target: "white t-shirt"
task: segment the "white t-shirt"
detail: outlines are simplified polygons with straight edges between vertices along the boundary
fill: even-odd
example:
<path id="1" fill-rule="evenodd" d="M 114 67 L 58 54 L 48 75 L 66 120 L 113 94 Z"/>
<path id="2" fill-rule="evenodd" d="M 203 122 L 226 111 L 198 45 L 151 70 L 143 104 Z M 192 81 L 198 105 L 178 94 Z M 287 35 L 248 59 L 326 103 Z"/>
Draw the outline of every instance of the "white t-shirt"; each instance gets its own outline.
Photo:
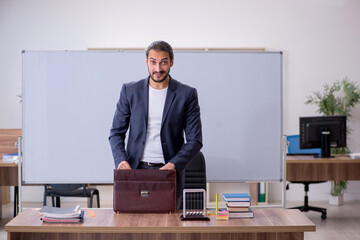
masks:
<path id="1" fill-rule="evenodd" d="M 166 96 L 168 88 L 160 89 L 154 89 L 149 84 L 149 95 L 148 114 L 148 118 L 146 138 L 143 155 L 141 161 L 156 163 L 161 163 L 165 164 L 162 148 L 160 132 L 163 113 Z"/>

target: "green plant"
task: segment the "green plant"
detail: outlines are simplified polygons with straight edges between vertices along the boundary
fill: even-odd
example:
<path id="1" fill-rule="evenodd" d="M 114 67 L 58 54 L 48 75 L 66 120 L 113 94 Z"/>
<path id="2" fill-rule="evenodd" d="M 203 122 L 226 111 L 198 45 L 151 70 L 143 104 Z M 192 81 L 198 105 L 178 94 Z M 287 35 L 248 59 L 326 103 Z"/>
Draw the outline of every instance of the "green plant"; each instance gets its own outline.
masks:
<path id="1" fill-rule="evenodd" d="M 346 76 L 343 80 L 339 81 L 335 81 L 332 86 L 325 84 L 323 93 L 317 92 L 307 97 L 308 99 L 306 102 L 306 104 L 318 105 L 317 113 L 323 114 L 327 116 L 334 115 L 346 115 L 347 117 L 351 117 L 350 113 L 352 109 L 360 100 L 360 90 L 358 85 L 354 82 L 350 82 Z"/>
<path id="2" fill-rule="evenodd" d="M 322 93 L 318 92 L 314 92 L 313 95 L 307 96 L 306 104 L 317 105 L 318 107 L 317 112 L 326 116 L 333 115 L 346 115 L 349 119 L 351 116 L 351 111 L 354 106 L 360 101 L 360 91 L 359 87 L 355 82 L 351 82 L 346 76 L 342 81 L 336 81 L 330 86 L 327 84 L 324 85 L 324 89 Z M 345 190 L 346 190 L 348 182 L 346 181 L 333 181 L 331 189 L 331 195 L 336 196 L 342 195 Z M 346 148 L 335 148 L 330 151 L 334 154 L 342 154 L 349 153 L 349 150 Z M 347 132 L 348 136 L 351 132 L 351 129 L 347 128 Z"/>
<path id="3" fill-rule="evenodd" d="M 342 195 L 347 188 L 347 183 L 349 182 L 345 181 L 333 181 L 332 183 L 331 190 L 330 194 L 333 196 L 338 196 Z"/>

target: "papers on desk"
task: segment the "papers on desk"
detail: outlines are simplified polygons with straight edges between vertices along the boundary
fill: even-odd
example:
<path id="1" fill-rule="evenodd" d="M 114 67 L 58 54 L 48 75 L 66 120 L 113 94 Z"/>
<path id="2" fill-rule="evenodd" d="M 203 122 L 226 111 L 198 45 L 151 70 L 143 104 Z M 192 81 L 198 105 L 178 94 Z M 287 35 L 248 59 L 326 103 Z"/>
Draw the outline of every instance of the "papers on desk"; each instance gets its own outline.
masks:
<path id="1" fill-rule="evenodd" d="M 84 211 L 81 210 L 79 205 L 77 205 L 77 206 L 69 208 L 60 208 L 45 206 L 39 211 L 39 213 L 43 222 L 65 223 L 81 223 L 83 220 Z"/>
<path id="2" fill-rule="evenodd" d="M 14 162 L 18 160 L 18 153 L 11 153 L 9 154 L 3 154 L 3 159 L 1 160 L 9 162 Z"/>
<path id="3" fill-rule="evenodd" d="M 360 159 L 360 153 L 351 153 L 349 154 L 350 158 L 355 159 Z"/>

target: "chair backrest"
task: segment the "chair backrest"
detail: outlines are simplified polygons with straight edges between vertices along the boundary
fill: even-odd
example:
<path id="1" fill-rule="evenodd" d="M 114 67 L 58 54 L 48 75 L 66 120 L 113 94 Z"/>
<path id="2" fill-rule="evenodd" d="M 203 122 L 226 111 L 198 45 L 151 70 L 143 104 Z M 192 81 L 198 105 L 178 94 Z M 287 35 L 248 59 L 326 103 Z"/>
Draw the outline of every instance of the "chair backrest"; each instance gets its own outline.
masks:
<path id="1" fill-rule="evenodd" d="M 87 196 L 87 192 L 86 189 L 87 185 L 85 184 L 45 184 L 45 194 L 50 193 L 60 195 L 64 195 L 68 196 L 71 195 L 71 192 L 78 189 L 82 188 L 84 197 Z"/>
<path id="2" fill-rule="evenodd" d="M 305 149 L 300 149 L 299 135 L 289 135 L 287 136 L 288 148 L 288 154 L 321 154 L 321 148 Z"/>
<path id="3" fill-rule="evenodd" d="M 83 187 L 84 184 L 47 184 L 53 189 L 55 189 L 61 191 L 70 191 Z"/>
<path id="4" fill-rule="evenodd" d="M 200 151 L 188 164 L 185 168 L 185 189 L 192 189 L 199 188 L 207 190 L 206 189 L 206 167 L 204 155 Z"/>
<path id="5" fill-rule="evenodd" d="M 200 152 L 188 163 L 188 164 L 185 168 L 185 189 L 202 189 L 206 190 L 206 167 L 204 155 Z M 203 199 L 202 195 L 197 195 L 196 199 L 190 196 L 192 195 L 187 195 L 186 203 L 187 209 L 202 209 L 203 207 Z"/>

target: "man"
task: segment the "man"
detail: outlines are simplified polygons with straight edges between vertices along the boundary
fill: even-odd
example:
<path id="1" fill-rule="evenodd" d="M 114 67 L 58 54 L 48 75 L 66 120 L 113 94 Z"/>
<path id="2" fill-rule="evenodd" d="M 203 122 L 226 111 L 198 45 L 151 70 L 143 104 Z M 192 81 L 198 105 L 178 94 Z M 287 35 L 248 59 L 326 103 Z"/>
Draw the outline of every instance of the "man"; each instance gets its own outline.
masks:
<path id="1" fill-rule="evenodd" d="M 122 169 L 146 169 L 177 170 L 177 208 L 180 206 L 184 181 L 183 171 L 186 165 L 200 150 L 202 146 L 202 134 L 199 103 L 196 89 L 181 83 L 172 78 L 169 74 L 174 62 L 174 56 L 172 48 L 166 41 L 155 41 L 148 48 L 146 52 L 146 63 L 150 76 L 137 82 L 123 84 L 113 121 L 109 139 L 115 163 L 115 168 Z M 128 141 L 125 151 L 125 138 L 128 130 Z M 186 139 L 186 144 L 184 138 L 184 131 Z"/>

